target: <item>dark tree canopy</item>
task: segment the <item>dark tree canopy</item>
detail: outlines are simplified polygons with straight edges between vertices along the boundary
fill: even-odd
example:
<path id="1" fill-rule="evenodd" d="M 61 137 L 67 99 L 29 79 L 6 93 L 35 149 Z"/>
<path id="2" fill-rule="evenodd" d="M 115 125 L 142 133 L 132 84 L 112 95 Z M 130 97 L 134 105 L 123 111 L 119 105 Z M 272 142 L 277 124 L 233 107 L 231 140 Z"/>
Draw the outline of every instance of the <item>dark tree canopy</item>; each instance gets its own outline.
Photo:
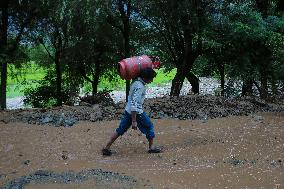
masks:
<path id="1" fill-rule="evenodd" d="M 223 1 L 215 0 L 209 1 L 183 0 L 179 1 L 167 0 L 146 0 L 142 1 L 130 0 L 71 0 L 19 1 L 9 0 L 0 2 L 0 50 L 1 72 L 1 93 L 0 97 L 1 109 L 6 109 L 7 78 L 12 77 L 7 74 L 8 65 L 12 64 L 20 66 L 30 61 L 34 62 L 48 71 L 46 76 L 39 84 L 37 88 L 32 87 L 26 90 L 26 97 L 36 106 L 44 106 L 49 103 L 59 106 L 72 101 L 79 95 L 80 89 L 88 82 L 91 86 L 92 95 L 99 93 L 98 86 L 102 78 L 106 78 L 111 82 L 116 76 L 116 65 L 121 59 L 141 54 L 156 55 L 161 58 L 163 67 L 167 70 L 176 69 L 176 75 L 172 81 L 171 96 L 179 96 L 185 78 L 190 82 L 194 93 L 199 93 L 199 76 L 214 76 L 220 79 L 221 96 L 229 93 L 230 86 L 228 81 L 237 80 L 242 82 L 242 95 L 252 95 L 254 85 L 262 98 L 281 93 L 279 86 L 283 85 L 284 75 L 284 0 L 245 0 Z M 129 82 L 126 82 L 126 92 L 129 88 Z"/>

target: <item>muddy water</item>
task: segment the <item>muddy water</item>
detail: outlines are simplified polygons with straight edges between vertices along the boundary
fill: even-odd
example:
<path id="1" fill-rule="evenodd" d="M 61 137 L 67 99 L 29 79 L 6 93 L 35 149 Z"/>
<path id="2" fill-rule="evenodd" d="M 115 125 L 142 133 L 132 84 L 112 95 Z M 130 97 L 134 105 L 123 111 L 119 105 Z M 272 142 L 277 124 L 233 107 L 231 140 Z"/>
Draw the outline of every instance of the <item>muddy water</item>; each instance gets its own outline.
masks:
<path id="1" fill-rule="evenodd" d="M 32 189 L 99 188 L 212 188 L 284 188 L 284 114 L 266 113 L 240 117 L 232 117 L 213 119 L 206 122 L 198 120 L 153 120 L 156 127 L 156 143 L 163 148 L 164 152 L 160 154 L 147 154 L 147 140 L 138 132 L 131 130 L 122 137 L 117 140 L 113 147 L 114 155 L 110 157 L 102 157 L 100 150 L 117 125 L 119 121 L 101 122 L 82 122 L 71 128 L 31 125 L 20 123 L 0 123 L 0 187 L 7 186 L 8 181 L 32 174 L 39 170 L 47 170 L 56 173 L 61 173 L 71 171 L 75 173 L 86 170 L 99 169 L 117 174 L 116 180 L 109 176 L 103 177 L 90 177 L 86 180 L 66 183 L 52 181 L 34 182 L 24 185 L 24 188 Z"/>

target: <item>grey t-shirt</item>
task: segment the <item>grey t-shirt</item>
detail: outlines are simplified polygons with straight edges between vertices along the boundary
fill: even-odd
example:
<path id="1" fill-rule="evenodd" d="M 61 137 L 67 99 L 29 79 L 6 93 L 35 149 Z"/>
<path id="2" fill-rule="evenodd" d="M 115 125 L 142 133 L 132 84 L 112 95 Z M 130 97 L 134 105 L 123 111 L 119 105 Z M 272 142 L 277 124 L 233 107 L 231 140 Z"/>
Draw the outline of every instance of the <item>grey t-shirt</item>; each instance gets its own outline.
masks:
<path id="1" fill-rule="evenodd" d="M 134 111 L 138 113 L 139 114 L 143 113 L 143 103 L 145 99 L 146 89 L 145 85 L 146 83 L 141 79 L 143 78 L 138 77 L 138 79 L 137 79 L 131 84 L 129 93 L 128 97 L 128 101 L 126 106 L 125 109 L 129 114 Z"/>

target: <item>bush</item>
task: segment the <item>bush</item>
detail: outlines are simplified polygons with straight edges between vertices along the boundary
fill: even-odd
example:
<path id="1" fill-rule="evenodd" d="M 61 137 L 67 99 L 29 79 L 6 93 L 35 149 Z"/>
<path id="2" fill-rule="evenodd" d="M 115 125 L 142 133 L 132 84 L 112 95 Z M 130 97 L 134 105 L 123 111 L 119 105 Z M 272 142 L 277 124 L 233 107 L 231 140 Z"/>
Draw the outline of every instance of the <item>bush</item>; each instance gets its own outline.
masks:
<path id="1" fill-rule="evenodd" d="M 43 80 L 39 81 L 39 85 L 35 88 L 30 87 L 30 88 L 25 89 L 24 92 L 25 97 L 24 102 L 25 105 L 30 105 L 34 108 L 42 108 L 56 106 L 57 102 L 56 97 L 57 96 L 56 91 L 56 82 L 55 77 L 51 74 L 47 74 Z M 68 91 L 64 85 L 62 87 L 62 93 L 61 97 L 63 103 L 68 102 L 71 97 Z"/>

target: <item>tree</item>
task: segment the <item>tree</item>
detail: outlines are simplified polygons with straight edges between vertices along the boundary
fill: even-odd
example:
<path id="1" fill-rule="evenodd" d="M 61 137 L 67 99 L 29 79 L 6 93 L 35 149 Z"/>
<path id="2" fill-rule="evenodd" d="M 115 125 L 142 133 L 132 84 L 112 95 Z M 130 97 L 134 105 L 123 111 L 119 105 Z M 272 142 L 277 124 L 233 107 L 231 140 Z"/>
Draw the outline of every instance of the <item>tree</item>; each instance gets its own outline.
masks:
<path id="1" fill-rule="evenodd" d="M 98 87 L 99 81 L 101 76 L 114 68 L 114 59 L 117 59 L 116 55 L 117 47 L 118 46 L 115 41 L 119 37 L 109 24 L 106 23 L 106 15 L 103 9 L 103 5 L 98 2 L 92 1 L 83 1 L 74 9 L 71 24 L 71 35 L 72 45 L 68 48 L 67 55 L 65 60 L 70 68 L 72 73 L 77 76 L 82 78 L 87 82 L 91 83 L 92 87 L 92 95 L 95 95 L 98 91 Z"/>
<path id="2" fill-rule="evenodd" d="M 41 34 L 35 36 L 40 43 L 44 46 L 51 59 L 55 64 L 56 82 L 56 97 L 57 101 L 56 105 L 61 107 L 62 103 L 62 83 L 63 65 L 62 61 L 64 54 L 69 45 L 70 29 L 71 8 L 76 5 L 74 1 L 56 0 L 49 0 L 47 3 L 46 8 L 48 11 L 46 15 L 45 19 L 40 21 L 40 26 L 37 32 Z"/>
<path id="3" fill-rule="evenodd" d="M 171 96 L 178 96 L 182 87 L 184 79 L 186 78 L 191 82 L 193 93 L 199 93 L 199 80 L 191 71 L 195 61 L 200 54 L 202 54 L 202 31 L 206 21 L 203 10 L 206 5 L 200 1 L 173 1 L 169 0 L 163 1 L 152 1 L 145 1 L 138 7 L 136 12 L 148 22 L 148 24 L 155 28 L 158 43 L 164 55 L 162 55 L 168 62 L 172 62 L 177 69 L 177 72 L 172 82 L 171 92 Z"/>
<path id="4" fill-rule="evenodd" d="M 8 63 L 10 62 L 10 58 L 13 57 L 13 53 L 17 51 L 21 41 L 22 37 L 28 32 L 28 28 L 31 28 L 35 19 L 39 14 L 39 7 L 41 6 L 41 2 L 36 2 L 28 0 L 26 1 L 9 0 L 5 0 L 0 3 L 1 7 L 0 12 L 1 19 L 0 24 L 0 45 L 1 77 L 1 84 L 0 103 L 1 109 L 6 109 L 6 99 L 7 77 L 7 71 Z"/>
<path id="5" fill-rule="evenodd" d="M 3 1 L 5 2 L 1 2 L 1 14 L 0 33 L 0 42 L 1 62 L 1 93 L 0 97 L 1 109 L 6 109 L 6 97 L 7 77 L 7 56 L 6 52 L 7 48 L 8 32 L 8 8 L 9 2 L 7 1 Z"/>
<path id="6" fill-rule="evenodd" d="M 213 25 L 218 29 L 214 31 L 211 40 L 220 45 L 213 46 L 214 56 L 219 56 L 219 62 L 225 62 L 227 65 L 227 72 L 228 76 L 240 79 L 243 81 L 242 95 L 251 94 L 253 93 L 252 86 L 254 85 L 257 87 L 261 97 L 265 99 L 268 95 L 268 81 L 274 84 L 276 77 L 276 68 L 279 64 L 281 58 L 277 58 L 281 53 L 281 49 L 283 49 L 283 42 L 281 42 L 283 38 L 279 32 L 281 22 L 279 18 L 258 12 L 253 2 L 231 2 L 229 3 L 223 2 L 213 5 L 218 9 L 213 8 L 212 21 Z M 267 13 L 271 13 L 270 8 L 265 8 Z M 221 53 L 216 53 L 219 48 Z"/>
<path id="7" fill-rule="evenodd" d="M 106 11 L 108 15 L 107 19 L 108 23 L 120 31 L 121 34 L 123 39 L 123 52 L 121 52 L 122 57 L 120 58 L 126 58 L 130 57 L 131 52 L 130 45 L 130 38 L 131 28 L 130 19 L 132 11 L 132 1 L 130 0 L 116 0 L 112 1 L 105 1 L 106 7 Z M 126 80 L 126 101 L 128 100 L 127 97 L 129 93 L 130 87 L 130 81 Z"/>

